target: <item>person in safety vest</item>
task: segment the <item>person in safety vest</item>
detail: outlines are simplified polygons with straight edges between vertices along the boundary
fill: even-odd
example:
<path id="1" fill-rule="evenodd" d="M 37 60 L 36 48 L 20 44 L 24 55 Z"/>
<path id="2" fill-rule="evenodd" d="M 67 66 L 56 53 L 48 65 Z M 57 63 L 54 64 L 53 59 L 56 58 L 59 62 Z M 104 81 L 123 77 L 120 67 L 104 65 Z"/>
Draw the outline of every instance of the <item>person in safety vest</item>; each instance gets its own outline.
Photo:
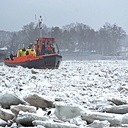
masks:
<path id="1" fill-rule="evenodd" d="M 41 44 L 37 38 L 37 40 L 35 46 L 36 55 L 40 55 L 41 53 Z"/>
<path id="2" fill-rule="evenodd" d="M 30 50 L 30 55 L 35 56 L 36 56 L 36 51 L 33 49 Z"/>
<path id="3" fill-rule="evenodd" d="M 21 54 L 21 56 L 26 56 L 26 50 L 27 49 L 23 48 Z"/>
<path id="4" fill-rule="evenodd" d="M 46 49 L 46 51 L 48 54 L 52 54 L 54 52 L 54 48 L 53 48 L 52 44 L 47 44 Z"/>
<path id="5" fill-rule="evenodd" d="M 26 51 L 26 55 L 30 55 L 31 48 L 27 48 Z"/>
<path id="6" fill-rule="evenodd" d="M 41 52 L 44 56 L 46 52 L 46 49 L 45 42 L 42 42 L 42 45 Z"/>
<path id="7" fill-rule="evenodd" d="M 17 51 L 17 55 L 15 56 L 19 57 L 22 56 L 22 49 L 20 49 Z"/>

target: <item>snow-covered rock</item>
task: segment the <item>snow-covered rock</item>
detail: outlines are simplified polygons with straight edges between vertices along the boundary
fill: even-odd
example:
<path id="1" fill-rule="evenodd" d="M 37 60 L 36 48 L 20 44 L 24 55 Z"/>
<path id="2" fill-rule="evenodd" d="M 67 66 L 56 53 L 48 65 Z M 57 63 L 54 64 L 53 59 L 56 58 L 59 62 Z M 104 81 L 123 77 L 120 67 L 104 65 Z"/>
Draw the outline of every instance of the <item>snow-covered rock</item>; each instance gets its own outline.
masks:
<path id="1" fill-rule="evenodd" d="M 95 120 L 104 121 L 106 120 L 109 121 L 111 126 L 121 126 L 122 122 L 122 118 L 123 116 L 119 114 L 105 113 L 97 112 L 89 111 L 85 111 L 87 112 L 82 112 L 82 114 L 81 118 L 84 120 L 85 120 L 90 123 L 94 122 Z"/>
<path id="2" fill-rule="evenodd" d="M 25 126 L 33 126 L 32 121 L 36 120 L 40 120 L 43 121 L 48 120 L 48 117 L 42 115 L 38 115 L 33 113 L 24 112 L 20 112 L 17 117 L 16 120 L 17 123 L 22 125 Z"/>
<path id="3" fill-rule="evenodd" d="M 120 123 L 124 124 L 128 124 L 128 113 L 126 114 L 124 114 L 122 118 L 122 122 Z"/>
<path id="4" fill-rule="evenodd" d="M 15 123 L 14 123 L 9 127 L 12 128 L 17 128 L 19 126 Z"/>
<path id="5" fill-rule="evenodd" d="M 21 105 L 15 105 L 11 106 L 10 110 L 17 116 L 18 115 L 20 111 L 32 113 L 36 113 L 36 107 L 32 106 L 24 105 L 19 104 Z"/>
<path id="6" fill-rule="evenodd" d="M 109 128 L 110 124 L 107 120 L 104 121 L 94 120 L 94 122 L 89 125 L 89 127 L 94 128 Z"/>
<path id="7" fill-rule="evenodd" d="M 41 125 L 47 128 L 79 128 L 79 127 L 73 124 L 67 123 L 61 123 L 49 121 L 41 121 L 36 120 L 32 122 L 34 123 L 32 124 L 36 125 L 34 126 Z"/>
<path id="8" fill-rule="evenodd" d="M 62 105 L 56 105 L 55 108 L 55 114 L 58 118 L 59 119 L 65 121 L 69 119 L 74 118 L 81 115 L 82 108 L 81 110 L 80 108 L 76 106 Z"/>
<path id="9" fill-rule="evenodd" d="M 6 121 L 11 120 L 15 117 L 15 116 L 11 111 L 6 109 L 0 108 L 0 119 L 2 119 Z"/>
<path id="10" fill-rule="evenodd" d="M 42 97 L 36 94 L 31 94 L 25 97 L 24 98 L 25 101 L 29 103 L 29 104 L 33 106 L 42 108 L 53 107 L 53 102 L 45 99 Z"/>
<path id="11" fill-rule="evenodd" d="M 120 114 L 124 114 L 128 113 L 128 105 L 118 105 L 120 106 L 115 106 L 107 107 L 103 108 L 104 113 L 105 112 L 112 113 Z"/>
<path id="12" fill-rule="evenodd" d="M 0 120 L 0 126 L 1 126 L 5 127 L 8 123 L 5 121 L 1 119 Z"/>
<path id="13" fill-rule="evenodd" d="M 116 98 L 112 98 L 107 100 L 110 101 L 117 105 L 122 105 L 127 104 L 127 101 L 123 99 Z"/>
<path id="14" fill-rule="evenodd" d="M 21 99 L 16 96 L 16 95 L 8 93 L 7 93 L 0 95 L 0 104 L 2 107 L 3 108 L 10 108 L 11 105 L 16 105 L 25 103 L 21 100 Z"/>

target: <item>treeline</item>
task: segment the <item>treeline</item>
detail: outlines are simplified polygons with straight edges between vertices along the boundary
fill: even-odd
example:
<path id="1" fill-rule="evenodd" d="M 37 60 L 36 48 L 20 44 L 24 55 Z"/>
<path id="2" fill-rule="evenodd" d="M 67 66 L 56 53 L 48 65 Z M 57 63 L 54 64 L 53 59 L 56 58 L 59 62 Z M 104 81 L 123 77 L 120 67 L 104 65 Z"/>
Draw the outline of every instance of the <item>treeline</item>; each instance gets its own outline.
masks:
<path id="1" fill-rule="evenodd" d="M 92 52 L 97 54 L 108 55 L 118 55 L 118 53 L 121 47 L 122 40 L 125 40 L 126 36 L 127 36 L 125 31 L 122 28 L 115 24 L 111 25 L 112 24 L 107 23 L 97 31 L 91 28 L 87 25 L 80 23 L 72 23 L 72 24 L 64 26 L 63 28 L 55 27 L 49 28 L 45 25 L 42 26 L 42 35 L 46 37 L 55 37 L 57 42 L 59 46 L 61 51 L 69 53 L 76 52 L 87 52 L 91 53 Z M 33 41 L 36 40 L 39 36 L 39 29 L 37 24 L 36 26 L 33 22 L 29 24 L 24 26 L 23 26 L 22 30 L 17 32 L 8 32 L 0 31 L 0 47 L 6 46 L 9 48 L 10 52 L 13 51 L 15 51 L 14 52 L 20 48 L 25 47 L 26 47 L 30 44 L 35 42 Z"/>

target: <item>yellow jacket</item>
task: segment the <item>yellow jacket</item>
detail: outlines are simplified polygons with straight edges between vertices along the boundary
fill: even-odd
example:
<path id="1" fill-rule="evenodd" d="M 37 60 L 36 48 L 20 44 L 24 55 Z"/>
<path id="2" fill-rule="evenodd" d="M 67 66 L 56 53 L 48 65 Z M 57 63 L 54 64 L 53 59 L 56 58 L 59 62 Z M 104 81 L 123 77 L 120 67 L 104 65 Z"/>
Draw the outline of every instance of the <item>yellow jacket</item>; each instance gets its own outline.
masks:
<path id="1" fill-rule="evenodd" d="M 32 50 L 30 50 L 30 55 L 35 56 L 36 56 L 36 54 L 35 50 L 30 49 Z"/>
<path id="2" fill-rule="evenodd" d="M 17 52 L 17 57 L 23 56 L 22 55 L 22 49 L 19 49 Z"/>
<path id="3" fill-rule="evenodd" d="M 26 52 L 28 52 L 28 55 L 30 55 L 31 50 L 32 49 L 28 48 L 27 47 Z"/>
<path id="4" fill-rule="evenodd" d="M 24 56 L 26 56 L 26 50 L 24 49 L 19 49 L 17 52 L 17 57 Z"/>

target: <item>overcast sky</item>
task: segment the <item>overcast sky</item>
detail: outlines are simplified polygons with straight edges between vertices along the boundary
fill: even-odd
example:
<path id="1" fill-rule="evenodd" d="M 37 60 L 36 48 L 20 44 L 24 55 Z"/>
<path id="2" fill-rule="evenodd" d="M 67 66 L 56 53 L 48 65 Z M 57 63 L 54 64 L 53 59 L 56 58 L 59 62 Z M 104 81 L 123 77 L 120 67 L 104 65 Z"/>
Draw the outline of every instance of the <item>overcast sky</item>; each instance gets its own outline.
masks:
<path id="1" fill-rule="evenodd" d="M 98 30 L 107 22 L 111 24 L 116 24 L 121 27 L 126 31 L 128 32 L 128 0 L 0 0 L 0 30 L 13 31 L 17 31 L 21 30 L 23 26 L 30 23 L 35 21 L 35 13 L 38 18 L 41 15 L 43 18 L 44 24 L 45 24 L 49 27 L 53 26 L 57 26 L 61 27 L 68 24 L 73 23 L 80 22 L 78 23 L 83 23 L 90 26 L 92 28 L 96 30 Z"/>

